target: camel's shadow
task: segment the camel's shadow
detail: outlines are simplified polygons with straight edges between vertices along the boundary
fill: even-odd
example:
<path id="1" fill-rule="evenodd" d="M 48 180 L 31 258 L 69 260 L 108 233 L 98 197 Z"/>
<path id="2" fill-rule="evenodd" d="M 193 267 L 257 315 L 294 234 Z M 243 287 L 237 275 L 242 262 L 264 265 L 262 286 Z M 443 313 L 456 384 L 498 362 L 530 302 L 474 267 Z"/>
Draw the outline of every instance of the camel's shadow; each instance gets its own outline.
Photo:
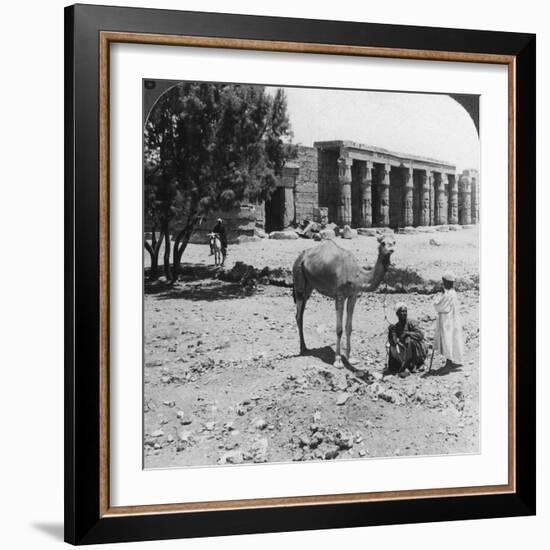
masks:
<path id="1" fill-rule="evenodd" d="M 326 346 L 317 348 L 308 349 L 304 355 L 311 357 L 315 357 L 327 364 L 333 365 L 336 357 L 335 353 L 331 346 Z"/>
<path id="2" fill-rule="evenodd" d="M 336 358 L 335 350 L 330 346 L 325 346 L 317 348 L 308 349 L 305 356 L 311 357 L 315 357 L 319 359 L 328 365 L 333 366 Z M 364 377 L 364 373 L 362 370 L 355 367 L 351 364 L 349 362 L 345 356 L 341 356 L 342 362 L 345 369 L 356 376 L 360 378 Z"/>

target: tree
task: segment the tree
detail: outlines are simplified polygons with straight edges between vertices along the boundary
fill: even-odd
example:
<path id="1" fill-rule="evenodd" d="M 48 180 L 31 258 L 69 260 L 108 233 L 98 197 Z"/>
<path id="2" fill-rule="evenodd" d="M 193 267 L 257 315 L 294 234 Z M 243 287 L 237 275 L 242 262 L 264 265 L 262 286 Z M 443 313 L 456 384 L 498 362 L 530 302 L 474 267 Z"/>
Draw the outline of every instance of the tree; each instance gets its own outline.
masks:
<path id="1" fill-rule="evenodd" d="M 174 238 L 172 279 L 176 279 L 182 255 L 199 220 L 213 209 L 230 209 L 244 200 L 253 201 L 264 200 L 270 196 L 285 163 L 294 153 L 290 143 L 292 136 L 284 91 L 280 89 L 271 97 L 262 86 L 197 83 L 181 83 L 167 91 L 157 102 L 145 125 L 145 147 L 146 215 L 153 226 L 159 225 L 166 249 L 170 253 L 170 225 L 179 227 Z M 147 243 L 146 247 L 154 259 L 155 245 Z M 165 260 L 165 272 L 170 269 Z M 154 243 L 161 249 L 157 239 Z"/>

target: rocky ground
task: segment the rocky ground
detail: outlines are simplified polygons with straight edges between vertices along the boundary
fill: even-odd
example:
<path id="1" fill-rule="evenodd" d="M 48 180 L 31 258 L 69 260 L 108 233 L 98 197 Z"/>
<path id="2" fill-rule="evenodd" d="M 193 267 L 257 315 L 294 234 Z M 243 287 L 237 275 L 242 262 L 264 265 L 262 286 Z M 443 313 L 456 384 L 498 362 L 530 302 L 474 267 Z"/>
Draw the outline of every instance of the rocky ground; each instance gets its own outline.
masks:
<path id="1" fill-rule="evenodd" d="M 441 368 L 443 360 L 436 355 L 431 373 L 415 373 L 406 378 L 385 375 L 387 316 L 394 322 L 394 305 L 401 300 L 409 304 L 409 313 L 431 338 L 433 326 L 432 296 L 421 291 L 404 294 L 372 293 L 361 296 L 355 311 L 352 345 L 358 365 L 334 369 L 335 314 L 333 302 L 315 292 L 307 305 L 304 324 L 310 355 L 299 356 L 291 288 L 262 283 L 252 287 L 219 279 L 219 272 L 208 265 L 207 246 L 195 245 L 185 252 L 189 265 L 182 280 L 170 286 L 162 281 L 146 285 L 145 308 L 144 407 L 144 466 L 148 468 L 248 463 L 470 453 L 479 451 L 478 426 L 478 290 L 474 288 L 459 293 L 467 354 L 463 367 L 450 371 Z M 463 280 L 475 280 L 478 272 L 477 230 L 437 234 L 438 245 L 428 243 L 435 235 L 398 235 L 394 264 L 414 270 L 424 282 L 436 278 L 439 270 L 452 268 Z M 302 248 L 314 244 L 302 239 L 295 241 L 265 241 L 229 247 L 228 269 L 237 260 L 257 266 L 288 267 Z M 375 261 L 376 239 L 360 237 L 337 243 L 353 249 L 357 257 Z"/>

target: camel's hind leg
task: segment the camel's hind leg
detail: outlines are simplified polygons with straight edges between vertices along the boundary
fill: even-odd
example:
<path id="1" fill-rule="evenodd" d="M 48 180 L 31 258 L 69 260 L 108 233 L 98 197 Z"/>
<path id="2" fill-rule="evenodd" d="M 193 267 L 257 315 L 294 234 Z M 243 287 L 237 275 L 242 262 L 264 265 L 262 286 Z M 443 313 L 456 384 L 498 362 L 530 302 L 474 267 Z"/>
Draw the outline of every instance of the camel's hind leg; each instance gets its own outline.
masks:
<path id="1" fill-rule="evenodd" d="M 302 269 L 300 256 L 293 267 L 293 295 L 296 306 L 296 320 L 299 334 L 300 344 L 300 354 L 304 356 L 307 352 L 307 348 L 305 342 L 303 330 L 303 317 L 307 301 L 311 295 L 312 289 L 308 283 Z"/>
<path id="2" fill-rule="evenodd" d="M 347 301 L 347 307 L 346 330 L 346 356 L 350 364 L 356 363 L 351 356 L 351 343 L 352 323 L 354 308 L 357 300 L 357 296 L 350 296 Z"/>
<path id="3" fill-rule="evenodd" d="M 335 299 L 336 311 L 336 353 L 334 365 L 336 367 L 343 367 L 340 348 L 341 348 L 341 339 L 343 331 L 343 315 L 345 298 L 338 297 Z"/>

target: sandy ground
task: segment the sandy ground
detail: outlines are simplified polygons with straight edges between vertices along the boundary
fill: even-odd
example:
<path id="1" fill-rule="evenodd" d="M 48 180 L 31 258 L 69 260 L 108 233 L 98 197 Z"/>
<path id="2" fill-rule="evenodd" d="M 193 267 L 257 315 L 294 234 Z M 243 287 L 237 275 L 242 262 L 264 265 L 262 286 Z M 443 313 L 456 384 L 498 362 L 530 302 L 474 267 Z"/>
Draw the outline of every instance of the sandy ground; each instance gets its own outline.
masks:
<path id="1" fill-rule="evenodd" d="M 171 286 L 161 283 L 146 286 L 145 302 L 144 409 L 144 464 L 146 468 L 214 465 L 220 463 L 270 462 L 467 453 L 478 453 L 478 292 L 474 290 L 459 293 L 467 354 L 463 366 L 450 372 L 441 368 L 444 360 L 436 355 L 431 373 L 416 373 L 404 379 L 382 375 L 386 364 L 386 315 L 394 322 L 394 305 L 403 300 L 409 304 L 409 316 L 417 320 L 429 339 L 433 332 L 432 295 L 371 293 L 361 296 L 355 311 L 352 347 L 359 364 L 341 369 L 334 368 L 335 316 L 333 302 L 315 292 L 307 305 L 304 324 L 309 356 L 298 356 L 298 340 L 291 289 L 268 285 L 251 290 L 217 279 L 214 270 L 202 269 Z M 450 268 L 463 277 L 478 276 L 477 231 L 473 230 L 422 235 L 398 235 L 394 264 L 413 268 L 427 278 L 438 278 L 441 270 Z M 228 267 L 238 260 L 260 267 L 289 267 L 300 250 L 315 243 L 301 239 L 297 241 L 265 241 L 231 246 Z M 374 261 L 377 240 L 368 236 L 346 241 L 337 242 L 353 250 L 357 257 Z M 184 259 L 191 264 L 211 264 L 205 245 L 190 245 Z M 440 245 L 428 244 L 435 237 Z"/>

